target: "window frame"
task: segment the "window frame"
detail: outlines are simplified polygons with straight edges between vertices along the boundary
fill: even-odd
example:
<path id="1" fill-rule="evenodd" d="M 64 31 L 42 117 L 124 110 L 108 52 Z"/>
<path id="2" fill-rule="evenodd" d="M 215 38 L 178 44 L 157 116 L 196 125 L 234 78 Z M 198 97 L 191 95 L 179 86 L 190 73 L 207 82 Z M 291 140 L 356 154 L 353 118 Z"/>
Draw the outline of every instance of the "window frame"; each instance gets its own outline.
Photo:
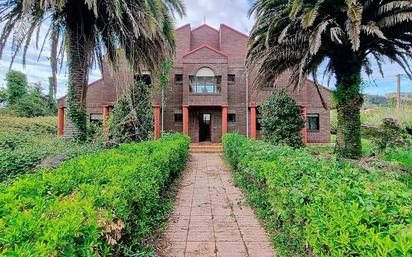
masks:
<path id="1" fill-rule="evenodd" d="M 212 94 L 221 94 L 221 76 L 189 76 L 189 90 L 191 94 L 205 94 L 203 95 Z M 211 91 L 208 89 L 212 89 Z"/>
<path id="2" fill-rule="evenodd" d="M 309 132 L 319 132 L 320 130 L 320 114 L 318 113 L 308 113 L 306 117 L 307 123 L 307 128 Z M 312 129 L 310 124 L 311 124 L 310 120 L 309 119 L 312 118 L 316 118 L 317 120 L 317 129 Z"/>
<path id="3" fill-rule="evenodd" d="M 174 122 L 177 123 L 182 123 L 183 121 L 183 113 L 174 113 Z M 177 119 L 176 119 L 177 117 L 181 117 Z"/>
<path id="4" fill-rule="evenodd" d="M 228 74 L 227 77 L 228 85 L 235 85 L 236 83 L 236 74 Z M 233 80 L 229 79 L 232 77 L 233 77 Z"/>
<path id="5" fill-rule="evenodd" d="M 236 113 L 228 113 L 227 120 L 229 123 L 235 123 L 236 121 Z M 234 117 L 233 118 L 231 121 L 230 117 Z"/>
<path id="6" fill-rule="evenodd" d="M 183 85 L 183 79 L 184 81 L 183 74 L 175 74 L 175 84 L 178 85 Z M 176 78 L 181 77 L 181 80 L 179 80 Z"/>

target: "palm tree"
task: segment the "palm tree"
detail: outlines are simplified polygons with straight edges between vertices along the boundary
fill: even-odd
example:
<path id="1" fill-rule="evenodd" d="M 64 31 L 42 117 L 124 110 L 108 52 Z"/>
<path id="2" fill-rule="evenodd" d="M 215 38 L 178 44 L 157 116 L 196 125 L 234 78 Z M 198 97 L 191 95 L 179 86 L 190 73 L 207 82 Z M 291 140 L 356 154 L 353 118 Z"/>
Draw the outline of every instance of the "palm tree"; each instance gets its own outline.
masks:
<path id="1" fill-rule="evenodd" d="M 363 98 L 360 92 L 361 76 L 362 69 L 369 75 L 373 72 L 371 68 L 371 62 L 375 60 L 382 75 L 382 63 L 387 59 L 400 65 L 411 78 L 411 70 L 408 63 L 412 55 L 412 2 L 407 0 L 256 0 L 250 11 L 250 15 L 256 15 L 256 22 L 251 33 L 247 63 L 248 67 L 257 70 L 258 76 L 256 81 L 257 85 L 270 81 L 274 81 L 278 75 L 286 71 L 291 73 L 290 84 L 296 87 L 301 86 L 308 75 L 312 75 L 317 85 L 316 77 L 319 67 L 326 67 L 325 74 L 329 76 L 335 75 L 336 81 L 336 89 L 334 93 L 336 100 L 338 116 L 338 129 L 336 151 L 339 157 L 357 158 L 361 155 L 360 114 Z"/>
<path id="2" fill-rule="evenodd" d="M 107 53 L 108 59 L 114 64 L 118 56 L 116 49 L 123 48 L 132 68 L 136 70 L 144 66 L 147 70 L 155 70 L 163 59 L 171 55 L 174 49 L 173 19 L 174 12 L 182 16 L 186 13 L 181 0 L 42 0 L 9 0 L 0 2 L 0 23 L 4 25 L 0 37 L 0 58 L 8 39 L 12 39 L 14 53 L 11 62 L 23 47 L 23 64 L 25 64 L 27 49 L 35 33 L 38 37 L 41 25 L 46 25 L 49 29 L 43 41 L 43 46 L 47 38 L 51 37 L 51 62 L 54 76 L 57 70 L 57 54 L 63 61 L 63 54 L 67 53 L 68 69 L 68 119 L 74 126 L 78 136 L 84 139 L 86 130 L 86 96 L 89 72 L 94 63 L 101 63 L 104 53 Z"/>

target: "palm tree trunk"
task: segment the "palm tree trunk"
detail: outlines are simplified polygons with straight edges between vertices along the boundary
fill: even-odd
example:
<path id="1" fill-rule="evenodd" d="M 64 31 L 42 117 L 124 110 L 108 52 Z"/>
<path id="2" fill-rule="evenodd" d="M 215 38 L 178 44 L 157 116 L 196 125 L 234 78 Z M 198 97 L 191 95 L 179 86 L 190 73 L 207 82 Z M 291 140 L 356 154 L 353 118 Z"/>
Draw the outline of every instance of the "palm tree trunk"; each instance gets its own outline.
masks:
<path id="1" fill-rule="evenodd" d="M 68 118 L 69 136 L 78 139 L 82 141 L 86 139 L 87 135 L 87 110 L 86 101 L 89 71 L 91 63 L 93 50 L 94 35 L 90 27 L 90 20 L 94 17 L 92 12 L 85 5 L 83 1 L 71 1 L 68 9 L 71 13 L 67 14 L 66 39 L 66 46 L 68 62 Z"/>
<path id="2" fill-rule="evenodd" d="M 363 103 L 363 97 L 360 92 L 361 76 L 361 69 L 359 65 L 344 64 L 340 66 L 345 68 L 343 69 L 336 70 L 337 85 L 336 86 L 337 115 L 338 121 L 336 151 L 338 157 L 356 159 L 360 157 L 362 152 L 361 137 L 361 133 L 360 110 Z"/>

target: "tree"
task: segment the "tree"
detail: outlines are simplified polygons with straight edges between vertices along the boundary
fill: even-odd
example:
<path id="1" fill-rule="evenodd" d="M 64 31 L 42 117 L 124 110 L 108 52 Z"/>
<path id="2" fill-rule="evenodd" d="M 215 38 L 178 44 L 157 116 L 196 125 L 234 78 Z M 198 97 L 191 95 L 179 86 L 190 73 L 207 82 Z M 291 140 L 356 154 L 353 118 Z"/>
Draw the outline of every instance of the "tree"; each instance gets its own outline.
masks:
<path id="1" fill-rule="evenodd" d="M 41 84 L 36 82 L 33 86 L 28 85 L 27 78 L 24 73 L 12 70 L 6 74 L 6 88 L 1 92 L 0 101 L 5 104 L 5 109 L 6 113 L 12 114 L 21 117 L 29 117 L 44 116 L 51 115 L 55 113 L 55 106 L 51 105 L 49 97 L 43 94 Z"/>
<path id="2" fill-rule="evenodd" d="M 12 105 L 17 103 L 22 97 L 28 94 L 28 84 L 26 75 L 23 73 L 18 71 L 10 70 L 6 75 L 6 88 L 7 94 L 6 101 L 8 105 Z"/>
<path id="3" fill-rule="evenodd" d="M 63 45 L 67 55 L 68 67 L 68 118 L 76 129 L 75 133 L 81 139 L 85 139 L 86 133 L 86 99 L 89 70 L 95 61 L 101 64 L 104 49 L 107 53 L 108 59 L 115 64 L 118 56 L 116 49 L 120 47 L 124 49 L 132 68 L 138 70 L 144 67 L 150 70 L 158 70 L 158 65 L 166 56 L 170 56 L 174 48 L 173 19 L 172 13 L 177 12 L 180 16 L 184 15 L 185 10 L 180 0 L 145 0 L 123 1 L 101 0 L 70 0 L 62 1 L 13 0 L 0 2 L 0 23 L 4 24 L 3 30 L 0 36 L 0 54 L 3 49 L 8 38 L 12 35 L 15 52 L 12 61 L 23 45 L 23 65 L 25 61 L 25 56 L 32 37 L 46 20 L 50 29 L 52 53 L 51 64 L 54 72 L 56 72 L 56 61 L 59 48 Z"/>
<path id="4" fill-rule="evenodd" d="M 344 1 L 326 0 L 277 0 L 273 1 L 257 0 L 250 10 L 250 14 L 256 14 L 256 21 L 251 33 L 249 50 L 247 60 L 248 67 L 257 69 L 258 77 L 255 83 L 265 85 L 269 82 L 275 81 L 276 77 L 287 70 L 291 72 L 290 83 L 298 87 L 303 84 L 308 74 L 313 76 L 317 85 L 316 75 L 321 64 L 326 64 L 326 74 L 336 76 L 336 87 L 335 94 L 338 117 L 338 125 L 336 151 L 338 156 L 348 158 L 358 158 L 361 154 L 360 111 L 363 102 L 363 98 L 360 92 L 361 76 L 362 68 L 368 75 L 372 74 L 371 61 L 375 59 L 382 74 L 381 66 L 386 58 L 400 65 L 411 78 L 411 70 L 408 63 L 412 55 L 412 2 L 404 0 L 348 0 Z"/>
<path id="5" fill-rule="evenodd" d="M 151 107 L 152 103 L 151 86 L 141 81 L 137 81 L 132 85 L 128 87 L 122 96 L 118 101 L 115 106 L 109 122 L 109 142 L 112 144 L 118 144 L 128 142 L 136 142 L 148 140 L 152 135 L 154 129 L 153 124 L 154 120 L 152 108 Z"/>
<path id="6" fill-rule="evenodd" d="M 260 112 L 260 122 L 262 129 L 262 133 L 264 140 L 275 145 L 288 145 L 296 148 L 304 146 L 303 145 L 301 130 L 304 126 L 304 121 L 302 117 L 300 108 L 297 106 L 296 101 L 287 94 L 285 90 L 278 90 L 267 98 L 261 107 Z"/>

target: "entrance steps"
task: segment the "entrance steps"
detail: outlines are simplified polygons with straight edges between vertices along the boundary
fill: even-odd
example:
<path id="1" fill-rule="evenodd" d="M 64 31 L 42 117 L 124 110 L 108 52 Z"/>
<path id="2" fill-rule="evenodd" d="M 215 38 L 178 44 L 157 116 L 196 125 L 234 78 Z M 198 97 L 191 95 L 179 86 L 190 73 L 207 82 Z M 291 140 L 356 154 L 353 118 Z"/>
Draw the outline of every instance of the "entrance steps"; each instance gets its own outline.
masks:
<path id="1" fill-rule="evenodd" d="M 194 143 L 190 144 L 190 152 L 193 153 L 223 153 L 223 148 L 221 144 L 199 144 Z"/>

